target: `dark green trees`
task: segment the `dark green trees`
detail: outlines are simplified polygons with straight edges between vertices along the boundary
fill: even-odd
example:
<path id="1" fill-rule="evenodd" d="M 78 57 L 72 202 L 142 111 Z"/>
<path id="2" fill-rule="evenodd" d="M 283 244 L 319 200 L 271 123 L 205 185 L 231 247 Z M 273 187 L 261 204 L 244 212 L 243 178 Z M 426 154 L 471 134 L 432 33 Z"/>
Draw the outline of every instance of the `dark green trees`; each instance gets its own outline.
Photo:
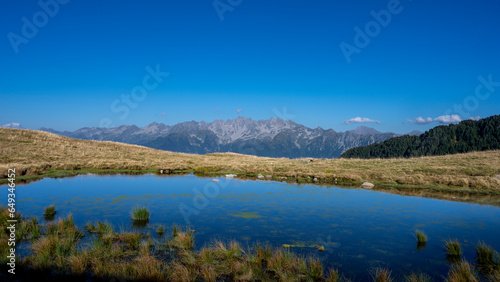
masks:
<path id="1" fill-rule="evenodd" d="M 383 142 L 374 144 L 364 147 L 352 148 L 341 155 L 342 158 L 380 158 L 411 157 L 441 155 L 497 149 L 500 149 L 500 115 L 496 115 L 476 121 L 468 120 L 446 126 L 438 126 L 426 132 L 419 136 L 409 136 L 407 135 L 390 139 Z"/>

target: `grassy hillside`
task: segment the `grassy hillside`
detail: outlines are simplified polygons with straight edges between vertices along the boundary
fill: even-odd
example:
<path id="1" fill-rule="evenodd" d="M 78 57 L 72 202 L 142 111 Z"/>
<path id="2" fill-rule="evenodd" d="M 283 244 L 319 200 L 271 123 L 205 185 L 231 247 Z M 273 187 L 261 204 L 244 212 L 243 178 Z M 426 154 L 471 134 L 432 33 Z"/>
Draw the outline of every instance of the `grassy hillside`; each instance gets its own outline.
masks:
<path id="1" fill-rule="evenodd" d="M 161 151 L 139 146 L 112 142 L 78 140 L 39 131 L 0 128 L 0 179 L 6 180 L 8 168 L 15 168 L 19 179 L 30 179 L 50 176 L 53 177 L 92 172 L 157 172 L 162 169 L 165 173 L 178 172 L 193 172 L 201 174 L 224 173 L 231 172 L 253 177 L 258 174 L 271 175 L 273 179 L 301 182 L 313 182 L 315 177 L 317 182 L 323 182 L 345 184 L 369 181 L 380 186 L 408 186 L 440 188 L 482 190 L 500 194 L 500 154 L 500 150 L 433 157 L 424 157 L 405 159 L 315 159 L 311 162 L 297 159 L 292 160 L 288 159 L 265 158 L 231 153 L 221 153 L 205 155 L 196 155 Z"/>

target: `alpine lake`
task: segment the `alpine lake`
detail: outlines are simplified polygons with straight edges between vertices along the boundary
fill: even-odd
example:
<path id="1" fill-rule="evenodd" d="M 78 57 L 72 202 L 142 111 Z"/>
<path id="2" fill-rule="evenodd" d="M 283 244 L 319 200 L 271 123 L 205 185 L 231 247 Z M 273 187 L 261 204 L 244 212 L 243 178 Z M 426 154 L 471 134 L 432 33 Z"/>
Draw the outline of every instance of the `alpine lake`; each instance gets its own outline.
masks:
<path id="1" fill-rule="evenodd" d="M 249 180 L 221 177 L 199 177 L 192 175 L 88 175 L 66 178 L 47 178 L 40 181 L 16 185 L 16 209 L 25 217 L 38 217 L 40 224 L 47 223 L 42 215 L 46 206 L 55 205 L 57 212 L 54 220 L 72 214 L 76 225 L 83 230 L 87 222 L 109 222 L 116 230 L 149 233 L 151 238 L 162 240 L 156 233 L 157 226 L 162 225 L 168 230 L 173 224 L 195 230 L 195 250 L 207 245 L 215 239 L 226 241 L 236 240 L 243 246 L 250 248 L 258 244 L 279 248 L 288 247 L 290 251 L 305 256 L 318 256 L 326 269 L 333 267 L 342 275 L 354 281 L 367 281 L 370 277 L 369 270 L 378 267 L 388 268 L 398 280 L 410 272 L 425 273 L 438 282 L 445 278 L 450 268 L 444 249 L 445 240 L 456 239 L 462 244 L 463 258 L 473 264 L 475 257 L 474 245 L 481 241 L 489 245 L 496 250 L 500 250 L 500 206 L 458 202 L 414 196 L 398 195 L 372 190 L 308 184 L 291 184 L 286 182 Z M 131 210 L 135 207 L 146 207 L 150 212 L 150 221 L 144 226 L 134 225 L 131 219 Z M 427 244 L 418 244 L 415 235 L 416 230 L 422 230 L 428 237 Z M 29 242 L 20 246 L 18 254 L 22 257 L 30 254 Z M 324 246 L 324 251 L 317 250 L 315 246 Z"/>

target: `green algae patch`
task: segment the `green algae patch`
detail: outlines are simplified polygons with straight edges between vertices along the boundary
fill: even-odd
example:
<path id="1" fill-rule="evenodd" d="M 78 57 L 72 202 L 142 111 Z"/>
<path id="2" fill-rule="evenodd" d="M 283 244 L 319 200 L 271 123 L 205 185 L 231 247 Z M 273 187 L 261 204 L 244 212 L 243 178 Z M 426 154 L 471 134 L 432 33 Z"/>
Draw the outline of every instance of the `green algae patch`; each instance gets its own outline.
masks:
<path id="1" fill-rule="evenodd" d="M 263 216 L 256 214 L 258 213 L 252 212 L 246 212 L 248 213 L 231 214 L 230 215 L 230 216 L 244 218 L 248 219 L 253 218 L 260 218 Z"/>
<path id="2" fill-rule="evenodd" d="M 181 193 L 179 194 L 169 194 L 170 197 L 179 197 L 177 196 L 184 197 L 190 197 L 194 194 Z"/>

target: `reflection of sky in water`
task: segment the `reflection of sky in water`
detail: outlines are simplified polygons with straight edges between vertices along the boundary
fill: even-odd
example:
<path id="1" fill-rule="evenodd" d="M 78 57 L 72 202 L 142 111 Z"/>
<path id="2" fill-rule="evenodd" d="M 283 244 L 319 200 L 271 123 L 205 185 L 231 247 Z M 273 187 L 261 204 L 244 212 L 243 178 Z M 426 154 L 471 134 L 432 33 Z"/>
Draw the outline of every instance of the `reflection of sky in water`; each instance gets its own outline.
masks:
<path id="1" fill-rule="evenodd" d="M 163 177 L 151 175 L 137 176 L 88 176 L 61 179 L 47 179 L 27 185 L 19 185 L 17 191 L 17 208 L 26 216 L 37 216 L 41 219 L 44 207 L 55 203 L 58 212 L 57 217 L 72 213 L 76 224 L 82 227 L 88 221 L 105 220 L 112 223 L 116 230 L 131 230 L 130 211 L 135 206 L 147 206 L 151 212 L 150 227 L 144 231 L 154 234 L 154 227 L 160 224 L 167 226 L 174 224 L 185 226 L 185 221 L 179 209 L 180 204 L 194 208 L 194 201 L 203 206 L 203 190 L 210 184 L 208 193 L 212 193 L 205 208 L 199 210 L 199 214 L 190 216 L 191 225 L 196 231 L 197 247 L 201 246 L 215 238 L 226 240 L 236 239 L 246 246 L 258 242 L 280 246 L 284 244 L 298 245 L 292 250 L 302 254 L 317 253 L 327 266 L 335 266 L 344 274 L 356 280 L 367 278 L 367 270 L 376 266 L 388 266 L 396 276 L 418 270 L 434 275 L 437 280 L 448 272 L 448 267 L 442 248 L 444 239 L 457 238 L 464 243 L 464 255 L 469 262 L 474 262 L 473 245 L 481 239 L 500 251 L 500 208 L 424 198 L 401 196 L 368 190 L 288 184 L 278 182 L 231 180 L 220 178 L 220 182 L 214 182 L 209 178 L 200 178 L 192 176 L 177 176 Z M 428 233 L 429 241 L 424 249 L 417 251 L 414 229 L 420 229 Z M 318 244 L 325 246 L 325 252 L 319 254 L 313 247 Z M 215 186 L 219 187 L 219 193 L 215 195 Z"/>

